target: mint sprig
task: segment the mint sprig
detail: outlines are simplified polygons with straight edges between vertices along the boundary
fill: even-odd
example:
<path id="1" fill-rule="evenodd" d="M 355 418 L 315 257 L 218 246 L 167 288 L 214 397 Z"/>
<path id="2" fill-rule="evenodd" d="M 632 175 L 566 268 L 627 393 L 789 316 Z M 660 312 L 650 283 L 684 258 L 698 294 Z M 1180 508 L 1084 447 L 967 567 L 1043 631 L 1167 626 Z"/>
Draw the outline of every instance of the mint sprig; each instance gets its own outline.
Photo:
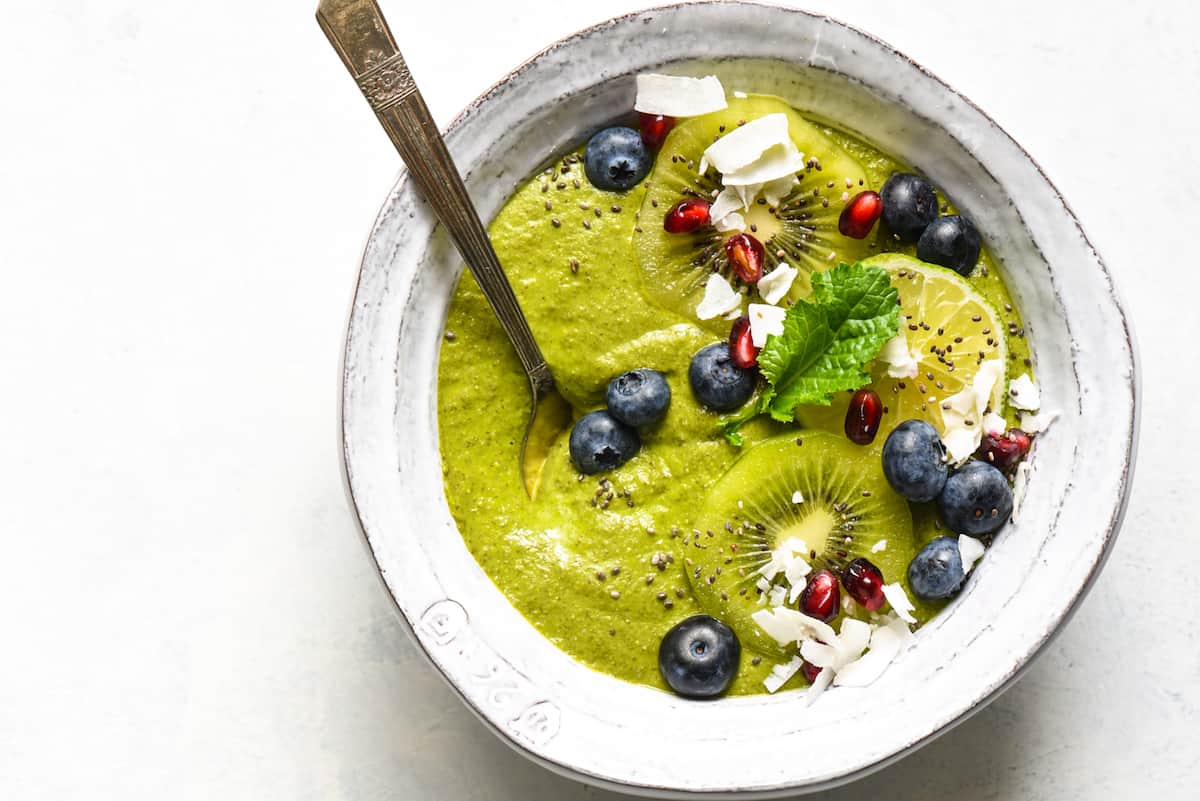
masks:
<path id="1" fill-rule="evenodd" d="M 743 444 L 738 429 L 750 419 L 764 412 L 780 422 L 793 421 L 797 405 L 830 405 L 836 392 L 857 389 L 870 383 L 871 377 L 864 367 L 899 330 L 898 295 L 886 270 L 861 264 L 848 265 L 843 263 L 833 269 L 812 274 L 813 293 L 811 299 L 798 302 L 786 311 L 782 334 L 769 336 L 758 358 L 760 370 L 768 383 L 755 405 L 723 422 L 721 428 L 726 437 L 735 445 Z"/>

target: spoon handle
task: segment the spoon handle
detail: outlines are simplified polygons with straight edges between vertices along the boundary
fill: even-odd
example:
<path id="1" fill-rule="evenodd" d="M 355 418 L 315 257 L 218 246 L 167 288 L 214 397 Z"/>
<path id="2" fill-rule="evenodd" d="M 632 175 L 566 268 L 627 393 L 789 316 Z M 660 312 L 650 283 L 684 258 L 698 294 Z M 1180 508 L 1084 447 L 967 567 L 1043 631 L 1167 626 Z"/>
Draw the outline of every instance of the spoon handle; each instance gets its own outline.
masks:
<path id="1" fill-rule="evenodd" d="M 375 0 L 321 0 L 317 13 L 318 22 L 366 98 L 408 168 L 409 173 L 448 232 L 509 337 L 530 380 L 538 390 L 553 388 L 553 379 L 489 239 L 443 139 L 415 83 Z"/>

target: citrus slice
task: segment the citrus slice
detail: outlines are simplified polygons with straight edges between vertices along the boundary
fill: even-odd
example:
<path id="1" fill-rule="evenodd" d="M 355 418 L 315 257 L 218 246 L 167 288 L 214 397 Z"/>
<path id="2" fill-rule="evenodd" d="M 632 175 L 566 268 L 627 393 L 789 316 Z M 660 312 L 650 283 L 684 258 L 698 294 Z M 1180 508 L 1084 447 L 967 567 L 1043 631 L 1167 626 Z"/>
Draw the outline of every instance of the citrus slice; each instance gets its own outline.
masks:
<path id="1" fill-rule="evenodd" d="M 905 346 L 916 363 L 912 377 L 897 377 L 889 373 L 890 364 L 877 357 L 871 368 L 874 389 L 883 401 L 885 410 L 876 441 L 882 441 L 895 426 L 907 419 L 926 419 L 940 432 L 945 431 L 942 403 L 972 383 L 980 365 L 998 359 L 1005 375 L 992 387 L 991 410 L 1003 415 L 1009 352 L 999 312 L 958 273 L 899 253 L 885 253 L 863 260 L 863 264 L 887 269 L 899 294 L 901 309 L 901 332 L 906 338 Z M 804 425 L 839 431 L 843 426 L 850 393 L 839 395 L 831 406 L 802 406 L 797 414 Z"/>

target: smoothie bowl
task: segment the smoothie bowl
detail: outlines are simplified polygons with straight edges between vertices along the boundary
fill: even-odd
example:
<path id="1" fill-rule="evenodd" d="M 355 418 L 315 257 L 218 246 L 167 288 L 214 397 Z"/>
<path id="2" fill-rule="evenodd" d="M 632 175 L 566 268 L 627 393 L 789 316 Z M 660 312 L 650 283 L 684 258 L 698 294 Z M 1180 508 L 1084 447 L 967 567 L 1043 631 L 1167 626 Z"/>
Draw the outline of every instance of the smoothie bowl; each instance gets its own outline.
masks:
<path id="1" fill-rule="evenodd" d="M 457 256 L 403 176 L 382 210 L 365 253 L 346 351 L 343 423 L 348 484 L 384 580 L 423 650 L 475 713 L 522 753 L 579 779 L 649 794 L 771 795 L 826 787 L 866 773 L 948 729 L 1008 685 L 1069 616 L 1103 563 L 1123 513 L 1136 441 L 1137 389 L 1133 342 L 1108 274 L 1060 197 L 1028 156 L 975 106 L 884 44 L 828 19 L 759 5 L 727 3 L 674 6 L 616 19 L 552 46 L 497 85 L 456 120 L 446 136 L 576 421 L 554 444 L 534 499 L 526 495 L 516 461 L 529 401 L 517 360 Z"/>

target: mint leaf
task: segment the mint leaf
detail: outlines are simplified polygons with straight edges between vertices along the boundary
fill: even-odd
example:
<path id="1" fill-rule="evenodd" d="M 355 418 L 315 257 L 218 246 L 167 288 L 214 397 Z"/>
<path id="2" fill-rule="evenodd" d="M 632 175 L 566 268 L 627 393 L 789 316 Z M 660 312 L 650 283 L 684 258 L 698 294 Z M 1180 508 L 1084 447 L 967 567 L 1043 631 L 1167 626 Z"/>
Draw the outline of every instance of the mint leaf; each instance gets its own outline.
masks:
<path id="1" fill-rule="evenodd" d="M 830 405 L 835 392 L 856 389 L 870 383 L 871 377 L 863 368 L 899 330 L 898 292 L 892 287 L 887 271 L 874 267 L 840 264 L 832 270 L 812 274 L 813 296 L 811 300 L 799 302 L 788 310 L 784 320 L 782 334 L 769 337 L 758 357 L 761 372 L 769 383 L 758 408 L 783 423 L 792 420 L 796 406 L 803 404 Z"/>

